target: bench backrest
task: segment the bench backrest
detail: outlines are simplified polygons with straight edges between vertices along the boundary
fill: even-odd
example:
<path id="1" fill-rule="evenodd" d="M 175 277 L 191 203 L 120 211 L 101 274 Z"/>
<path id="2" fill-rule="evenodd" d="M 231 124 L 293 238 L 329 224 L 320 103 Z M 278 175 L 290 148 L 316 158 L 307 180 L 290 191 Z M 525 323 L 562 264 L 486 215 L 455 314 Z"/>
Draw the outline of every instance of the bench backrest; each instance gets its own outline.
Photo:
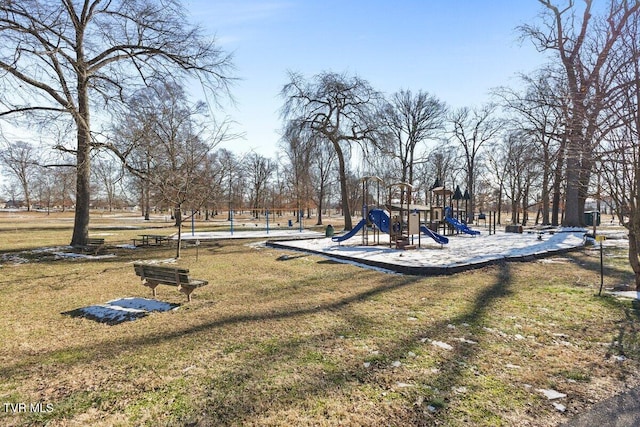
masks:
<path id="1" fill-rule="evenodd" d="M 180 284 L 189 284 L 190 281 L 189 276 L 189 270 L 187 269 L 174 267 L 154 265 L 150 264 L 135 263 L 134 268 L 137 275 L 144 279 L 149 279 L 163 283 L 179 285 Z"/>
<path id="2" fill-rule="evenodd" d="M 103 238 L 88 238 L 87 241 L 87 245 L 101 245 L 105 243 L 105 239 Z"/>

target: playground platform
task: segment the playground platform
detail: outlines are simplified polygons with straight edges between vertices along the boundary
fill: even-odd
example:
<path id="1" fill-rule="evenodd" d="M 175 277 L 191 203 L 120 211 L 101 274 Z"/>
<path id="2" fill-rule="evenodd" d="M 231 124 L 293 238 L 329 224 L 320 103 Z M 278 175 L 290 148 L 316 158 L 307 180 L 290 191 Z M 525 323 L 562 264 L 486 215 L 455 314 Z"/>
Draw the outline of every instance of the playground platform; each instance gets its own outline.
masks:
<path id="1" fill-rule="evenodd" d="M 321 255 L 342 262 L 352 263 L 364 267 L 411 275 L 431 275 L 452 274 L 467 270 L 479 268 L 505 261 L 521 262 L 550 257 L 553 263 L 553 257 L 583 247 L 585 230 L 572 229 L 567 231 L 559 230 L 544 234 L 533 233 L 529 234 L 499 233 L 493 235 L 465 236 L 461 235 L 450 238 L 448 245 L 440 245 L 428 238 L 421 238 L 421 247 L 413 250 L 400 250 L 389 248 L 388 239 L 382 234 L 380 244 L 376 246 L 364 246 L 360 235 L 339 244 L 328 238 L 291 241 L 268 241 L 266 245 L 275 248 L 306 252 Z"/>

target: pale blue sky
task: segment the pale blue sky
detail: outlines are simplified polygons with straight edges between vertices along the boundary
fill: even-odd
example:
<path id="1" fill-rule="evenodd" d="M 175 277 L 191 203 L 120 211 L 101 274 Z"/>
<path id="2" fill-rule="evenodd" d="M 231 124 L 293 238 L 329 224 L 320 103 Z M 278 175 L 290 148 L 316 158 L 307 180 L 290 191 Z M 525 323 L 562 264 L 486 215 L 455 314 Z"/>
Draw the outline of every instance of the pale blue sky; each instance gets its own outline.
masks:
<path id="1" fill-rule="evenodd" d="M 544 55 L 536 51 L 530 42 L 519 43 L 516 26 L 534 21 L 541 10 L 537 0 L 439 0 L 384 1 L 380 0 L 314 0 L 280 1 L 258 0 L 186 0 L 193 19 L 215 35 L 223 48 L 234 53 L 237 81 L 232 91 L 238 103 L 226 111 L 237 123 L 235 131 L 246 133 L 245 139 L 226 145 L 240 153 L 254 150 L 264 155 L 272 155 L 276 148 L 282 123 L 278 111 L 284 101 L 278 95 L 287 80 L 287 70 L 300 72 L 309 77 L 322 71 L 347 72 L 368 80 L 375 89 L 389 94 L 401 89 L 424 90 L 436 95 L 452 107 L 479 105 L 489 100 L 489 89 L 502 85 L 519 85 L 515 73 L 532 71 L 546 61 Z"/>

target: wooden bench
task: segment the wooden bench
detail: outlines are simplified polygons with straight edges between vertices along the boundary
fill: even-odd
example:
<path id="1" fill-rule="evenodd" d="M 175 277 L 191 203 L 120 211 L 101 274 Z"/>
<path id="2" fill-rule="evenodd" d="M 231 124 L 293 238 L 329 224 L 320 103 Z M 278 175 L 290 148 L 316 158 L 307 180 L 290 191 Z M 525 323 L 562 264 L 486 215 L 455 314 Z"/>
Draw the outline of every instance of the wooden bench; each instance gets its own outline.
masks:
<path id="1" fill-rule="evenodd" d="M 191 294 L 196 288 L 207 285 L 209 281 L 189 278 L 189 269 L 167 266 L 162 266 L 154 264 L 134 263 L 134 267 L 136 275 L 141 277 L 142 284 L 152 289 L 153 295 L 156 298 L 156 288 L 159 284 L 174 286 L 178 286 L 178 290 L 186 295 L 190 303 L 191 299 Z"/>
<path id="2" fill-rule="evenodd" d="M 104 247 L 105 243 L 105 238 L 88 238 L 85 245 L 78 245 L 74 246 L 74 248 L 84 253 L 91 253 L 96 256 Z"/>

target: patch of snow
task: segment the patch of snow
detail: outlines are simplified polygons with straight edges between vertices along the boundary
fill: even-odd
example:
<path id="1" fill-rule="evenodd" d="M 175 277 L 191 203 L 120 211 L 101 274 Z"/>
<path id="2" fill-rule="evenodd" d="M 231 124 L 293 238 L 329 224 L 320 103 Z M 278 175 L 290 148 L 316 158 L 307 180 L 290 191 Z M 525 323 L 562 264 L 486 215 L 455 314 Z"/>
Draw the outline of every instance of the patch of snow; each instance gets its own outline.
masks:
<path id="1" fill-rule="evenodd" d="M 123 298 L 110 301 L 104 304 L 100 304 L 84 307 L 63 313 L 75 317 L 83 317 L 103 323 L 113 325 L 138 319 L 147 315 L 151 312 L 158 312 L 175 310 L 179 305 L 148 299 L 130 297 L 132 298 Z"/>
<path id="2" fill-rule="evenodd" d="M 450 345 L 444 342 L 434 340 L 430 342 L 433 344 L 431 345 L 447 350 L 453 350 L 453 347 Z"/>
<path id="3" fill-rule="evenodd" d="M 237 239 L 266 238 L 280 238 L 284 237 L 301 238 L 315 238 L 324 237 L 324 233 L 317 232 L 303 229 L 301 232 L 298 228 L 292 229 L 271 229 L 260 228 L 249 231 L 245 231 L 244 228 L 242 231 L 226 232 L 202 232 L 186 233 L 182 235 L 182 240 L 202 240 Z M 177 239 L 177 235 L 172 238 Z"/>
<path id="4" fill-rule="evenodd" d="M 118 248 L 127 249 L 138 249 L 138 247 L 132 244 L 120 244 L 115 246 Z"/>
<path id="5" fill-rule="evenodd" d="M 284 245 L 292 249 L 308 250 L 329 256 L 336 255 L 347 257 L 354 262 L 361 260 L 394 264 L 402 266 L 447 268 L 512 258 L 519 258 L 536 255 L 541 255 L 583 246 L 584 229 L 562 230 L 541 241 L 533 234 L 504 233 L 500 232 L 489 236 L 485 234 L 473 237 L 459 236 L 449 236 L 449 244 L 440 247 L 426 238 L 421 240 L 423 247 L 408 251 L 397 250 L 384 245 L 388 241 L 388 235 L 381 235 L 381 246 L 360 246 L 359 234 L 347 241 L 338 244 L 327 238 L 278 242 L 279 245 Z M 364 265 L 365 269 L 371 267 Z"/>
<path id="6" fill-rule="evenodd" d="M 394 361 L 392 364 L 393 367 L 399 367 L 403 364 L 399 361 Z"/>
<path id="7" fill-rule="evenodd" d="M 640 299 L 640 292 L 636 291 L 618 291 L 614 292 L 608 292 L 609 294 L 620 297 L 635 299 Z"/>
<path id="8" fill-rule="evenodd" d="M 113 258 L 117 256 L 114 254 L 94 255 L 69 252 L 56 252 L 52 253 L 57 257 L 62 258 L 78 259 L 97 260 Z"/>
<path id="9" fill-rule="evenodd" d="M 566 410 L 566 406 L 559 403 L 553 402 L 553 406 L 556 407 L 554 408 L 560 412 L 564 413 Z"/>
<path id="10" fill-rule="evenodd" d="M 541 393 L 549 400 L 554 400 L 566 397 L 567 395 L 565 394 L 552 389 L 537 389 L 535 390 Z"/>
<path id="11" fill-rule="evenodd" d="M 150 312 L 155 311 L 160 312 L 174 310 L 178 308 L 175 304 L 171 304 L 166 302 L 136 297 L 128 297 L 114 300 L 107 302 L 108 305 L 131 309 L 144 310 Z"/>
<path id="12" fill-rule="evenodd" d="M 462 338 L 453 338 L 457 341 L 462 342 L 460 343 L 473 344 L 471 345 L 477 344 L 477 342 L 472 340 L 469 340 L 465 338 L 461 337 Z"/>

